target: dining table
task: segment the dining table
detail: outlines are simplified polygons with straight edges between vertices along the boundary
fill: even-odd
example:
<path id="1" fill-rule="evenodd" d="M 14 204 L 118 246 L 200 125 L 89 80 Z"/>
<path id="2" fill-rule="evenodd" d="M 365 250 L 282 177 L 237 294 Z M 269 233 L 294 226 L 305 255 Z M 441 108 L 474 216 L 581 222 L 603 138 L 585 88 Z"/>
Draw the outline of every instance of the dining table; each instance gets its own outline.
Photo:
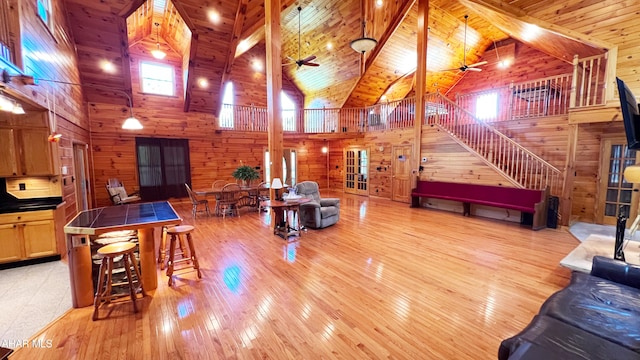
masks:
<path id="1" fill-rule="evenodd" d="M 232 191 L 238 193 L 246 193 L 247 195 L 239 198 L 238 203 L 238 207 L 250 206 L 258 209 L 260 204 L 259 204 L 257 199 L 259 195 L 259 188 L 256 184 L 256 186 L 240 186 L 240 188 Z M 204 197 L 205 199 L 209 196 L 213 196 L 217 200 L 219 200 L 223 191 L 222 188 L 211 188 L 207 189 L 194 189 L 194 193 L 198 196 Z M 216 215 L 220 216 L 219 211 L 217 211 L 217 205 L 216 207 Z"/>

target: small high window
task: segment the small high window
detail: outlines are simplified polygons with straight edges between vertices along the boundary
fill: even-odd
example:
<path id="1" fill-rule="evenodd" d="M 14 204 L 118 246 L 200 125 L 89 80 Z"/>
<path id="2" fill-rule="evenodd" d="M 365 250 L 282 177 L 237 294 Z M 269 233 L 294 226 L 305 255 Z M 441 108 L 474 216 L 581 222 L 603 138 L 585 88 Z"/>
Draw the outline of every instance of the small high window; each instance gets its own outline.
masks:
<path id="1" fill-rule="evenodd" d="M 486 120 L 495 119 L 497 116 L 497 112 L 498 98 L 497 93 L 493 92 L 478 96 L 476 100 L 476 118 L 480 120 Z"/>
<path id="2" fill-rule="evenodd" d="M 142 92 L 144 93 L 169 96 L 173 96 L 175 87 L 174 82 L 174 69 L 170 66 L 146 62 L 142 62 L 140 67 L 142 86 Z"/>
<path id="3" fill-rule="evenodd" d="M 37 13 L 41 20 L 42 20 L 49 30 L 53 32 L 52 9 L 51 4 L 51 0 L 37 0 Z"/>
<path id="4" fill-rule="evenodd" d="M 221 112 L 219 118 L 219 128 L 234 128 L 233 109 L 234 100 L 233 87 L 233 83 L 229 81 L 226 84 L 224 88 L 223 101 Z"/>
<path id="5" fill-rule="evenodd" d="M 296 131 L 295 114 L 295 104 L 287 94 L 283 90 L 281 93 L 282 123 L 283 125 L 283 131 Z"/>

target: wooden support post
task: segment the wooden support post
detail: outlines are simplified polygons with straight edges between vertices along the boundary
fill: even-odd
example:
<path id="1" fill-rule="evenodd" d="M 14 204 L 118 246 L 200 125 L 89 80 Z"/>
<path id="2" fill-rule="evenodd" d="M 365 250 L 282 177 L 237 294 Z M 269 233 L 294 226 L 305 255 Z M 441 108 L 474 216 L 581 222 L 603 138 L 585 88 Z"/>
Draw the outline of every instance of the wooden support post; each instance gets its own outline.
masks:
<path id="1" fill-rule="evenodd" d="M 416 98 L 415 111 L 414 130 L 413 153 L 413 162 L 412 166 L 417 174 L 420 165 L 421 153 L 422 125 L 425 118 L 425 96 L 427 63 L 426 65 L 427 57 L 428 20 L 429 0 L 418 0 L 417 39 L 417 68 L 415 77 L 416 79 Z M 416 187 L 417 176 L 412 176 L 411 184 L 411 188 Z"/>
<path id="2" fill-rule="evenodd" d="M 265 26 L 266 50 L 267 103 L 268 129 L 268 148 L 271 164 L 267 164 L 270 168 L 271 180 L 275 178 L 280 178 L 284 183 L 282 166 L 283 146 L 283 130 L 281 104 L 282 76 L 281 53 L 281 38 L 280 15 L 281 0 L 265 0 Z M 274 189 L 270 189 L 270 198 L 275 199 Z"/>

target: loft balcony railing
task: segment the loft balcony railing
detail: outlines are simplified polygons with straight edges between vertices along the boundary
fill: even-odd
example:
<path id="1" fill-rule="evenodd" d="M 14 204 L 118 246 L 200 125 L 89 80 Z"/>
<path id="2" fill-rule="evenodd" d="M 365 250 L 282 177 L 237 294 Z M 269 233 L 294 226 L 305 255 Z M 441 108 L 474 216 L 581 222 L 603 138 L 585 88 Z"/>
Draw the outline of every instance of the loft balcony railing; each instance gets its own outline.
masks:
<path id="1" fill-rule="evenodd" d="M 567 115 L 570 108 L 584 107 L 605 104 L 606 100 L 605 85 L 609 76 L 607 72 L 607 54 L 580 59 L 574 57 L 574 72 L 525 82 L 513 83 L 507 86 L 456 96 L 455 103 L 461 108 L 486 122 L 491 123 L 508 120 L 548 116 Z M 293 133 L 358 133 L 408 128 L 414 126 L 415 110 L 415 99 L 409 98 L 361 108 L 334 108 L 291 110 L 285 110 L 282 115 L 284 132 Z M 219 128 L 232 130 L 266 132 L 268 127 L 267 111 L 265 107 L 231 105 L 225 104 L 219 118 Z M 425 106 L 426 116 L 445 113 L 450 110 L 443 108 L 443 104 L 427 102 Z M 495 103 L 491 110 L 480 109 L 480 104 Z"/>

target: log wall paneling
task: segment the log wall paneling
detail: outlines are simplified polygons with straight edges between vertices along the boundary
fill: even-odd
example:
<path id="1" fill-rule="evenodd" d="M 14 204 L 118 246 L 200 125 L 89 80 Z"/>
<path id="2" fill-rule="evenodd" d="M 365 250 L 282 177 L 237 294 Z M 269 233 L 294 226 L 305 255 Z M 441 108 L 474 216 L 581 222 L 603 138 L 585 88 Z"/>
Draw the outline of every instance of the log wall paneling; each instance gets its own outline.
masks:
<path id="1" fill-rule="evenodd" d="M 499 185 L 509 187 L 514 187 L 507 179 L 492 168 L 475 155 L 469 152 L 451 138 L 446 132 L 442 131 L 435 127 L 427 126 L 423 126 L 423 135 L 421 146 L 420 157 L 427 157 L 427 164 L 420 164 L 425 168 L 419 176 L 421 180 L 447 181 L 450 182 L 468 182 L 485 185 Z"/>
<path id="2" fill-rule="evenodd" d="M 567 153 L 567 140 L 569 128 L 567 116 L 559 116 L 557 117 L 547 117 L 506 121 L 496 123 L 492 124 L 496 129 L 553 165 L 561 171 L 565 165 Z"/>
<path id="3" fill-rule="evenodd" d="M 598 186 L 598 177 L 600 166 L 600 154 L 602 135 L 623 135 L 623 124 L 619 122 L 613 122 L 611 123 L 583 124 L 578 125 L 578 131 L 575 161 L 575 177 L 573 181 L 572 197 L 572 220 L 588 222 L 592 223 L 596 221 L 595 215 Z"/>

